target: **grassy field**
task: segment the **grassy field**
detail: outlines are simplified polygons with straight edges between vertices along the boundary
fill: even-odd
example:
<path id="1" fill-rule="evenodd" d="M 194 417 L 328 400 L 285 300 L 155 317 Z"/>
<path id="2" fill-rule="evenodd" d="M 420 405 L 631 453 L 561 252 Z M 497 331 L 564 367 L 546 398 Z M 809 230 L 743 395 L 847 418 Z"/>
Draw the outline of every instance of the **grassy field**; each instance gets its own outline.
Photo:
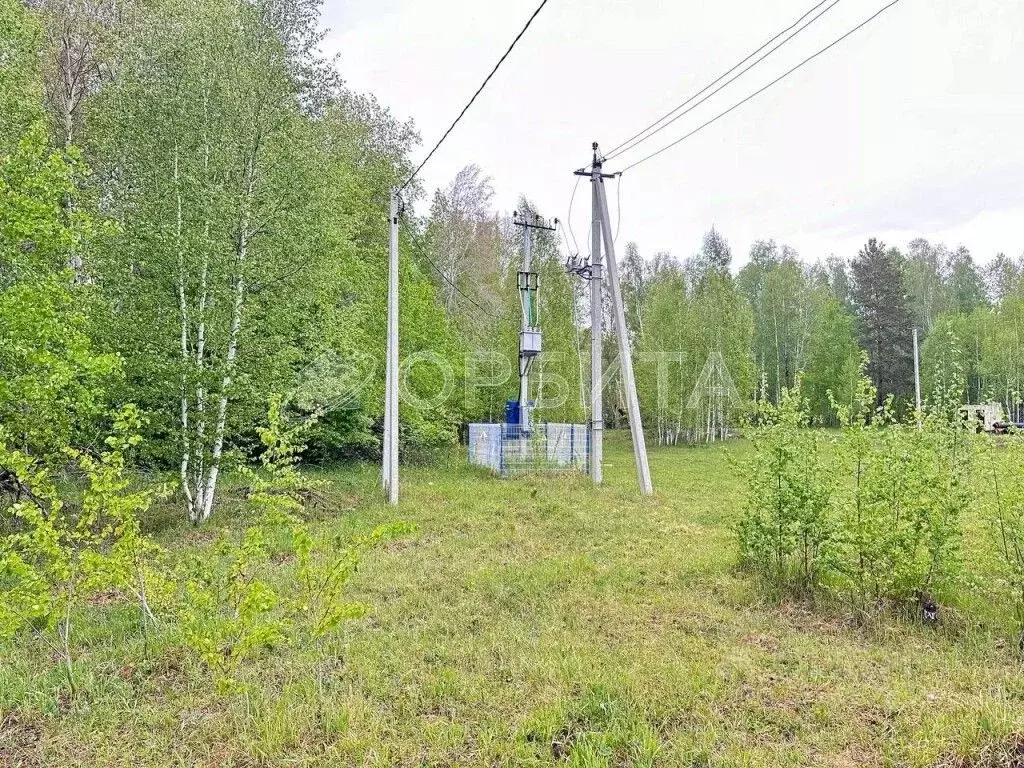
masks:
<path id="1" fill-rule="evenodd" d="M 1024 671 L 1000 638 L 974 625 L 928 627 L 894 618 L 862 629 L 823 609 L 772 601 L 736 567 L 732 524 L 741 506 L 744 483 L 728 460 L 748 452 L 745 443 L 701 449 L 655 449 L 650 458 L 657 496 L 644 500 L 637 494 L 629 445 L 617 434 L 608 445 L 607 486 L 594 490 L 584 478 L 497 480 L 455 462 L 449 467 L 403 471 L 403 502 L 396 512 L 376 502 L 376 467 L 353 468 L 331 474 L 335 511 L 320 524 L 341 535 L 363 532 L 396 518 L 416 524 L 417 533 L 369 553 L 348 594 L 373 606 L 367 618 L 349 622 L 324 644 L 322 654 L 285 647 L 246 667 L 247 695 L 219 697 L 206 674 L 168 640 L 146 659 L 121 605 L 93 607 L 110 620 L 87 622 L 76 659 L 82 693 L 69 701 L 47 652 L 24 638 L 0 647 L 0 766 L 73 765 L 104 766 L 508 765 L 643 766 L 1024 766 L 1024 732 Z M 160 533 L 162 541 L 208 547 L 209 533 L 177 527 Z"/>

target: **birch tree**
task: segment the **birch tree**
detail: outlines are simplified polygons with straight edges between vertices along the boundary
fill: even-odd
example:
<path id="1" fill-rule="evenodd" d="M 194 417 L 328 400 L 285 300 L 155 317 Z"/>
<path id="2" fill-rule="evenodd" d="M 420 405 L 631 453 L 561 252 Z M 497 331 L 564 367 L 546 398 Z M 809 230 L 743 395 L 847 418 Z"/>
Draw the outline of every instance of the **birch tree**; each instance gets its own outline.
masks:
<path id="1" fill-rule="evenodd" d="M 480 303 L 493 307 L 498 297 L 493 295 L 495 268 L 500 266 L 496 246 L 497 227 L 496 216 L 491 207 L 494 192 L 491 181 L 477 165 L 471 165 L 460 170 L 449 184 L 435 193 L 425 236 L 431 270 L 436 270 L 436 284 L 449 315 L 474 312 L 474 307 L 460 292 L 469 294 Z"/>
<path id="2" fill-rule="evenodd" d="M 67 215 L 62 205 L 74 199 L 86 171 L 77 153 L 51 147 L 47 133 L 40 74 L 35 65 L 43 37 L 30 14 L 15 0 L 0 0 L 0 129 L 0 264 L 0 434 L 31 457 L 64 464 L 66 447 L 88 441 L 106 406 L 106 386 L 119 367 L 116 356 L 97 354 L 90 337 L 85 309 L 91 304 L 84 288 L 74 284 L 67 269 L 69 253 L 79 249 L 95 229 L 93 219 L 81 212 Z"/>
<path id="3" fill-rule="evenodd" d="M 796 252 L 784 245 L 778 247 L 774 241 L 758 241 L 751 247 L 751 261 L 738 274 L 738 283 L 754 310 L 755 332 L 753 347 L 754 358 L 767 385 L 767 392 L 777 404 L 784 389 L 792 388 L 797 374 L 806 366 L 808 345 L 825 300 L 825 280 L 815 278 L 814 271 L 799 262 Z"/>
<path id="4" fill-rule="evenodd" d="M 267 317 L 287 313 L 290 297 L 270 288 L 314 258 L 321 247 L 306 223 L 317 218 L 315 132 L 301 109 L 302 91 L 289 64 L 288 31 L 280 28 L 280 18 L 291 19 L 279 6 L 235 4 L 226 0 L 190 0 L 163 4 L 136 20 L 122 40 L 117 71 L 98 116 L 99 154 L 105 159 L 106 189 L 123 232 L 105 269 L 105 288 L 116 297 L 121 339 L 144 397 L 159 413 L 166 414 L 168 380 L 177 379 L 176 425 L 165 416 L 161 428 L 176 430 L 181 489 L 190 521 L 203 522 L 212 514 L 233 407 L 245 387 L 253 387 L 252 364 L 280 346 L 268 333 Z"/>

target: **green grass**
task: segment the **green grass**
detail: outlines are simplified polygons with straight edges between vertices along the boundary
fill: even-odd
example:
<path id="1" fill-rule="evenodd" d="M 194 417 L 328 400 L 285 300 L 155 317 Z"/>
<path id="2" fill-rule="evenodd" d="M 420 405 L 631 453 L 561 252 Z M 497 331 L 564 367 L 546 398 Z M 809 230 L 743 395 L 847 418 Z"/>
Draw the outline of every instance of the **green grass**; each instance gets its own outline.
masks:
<path id="1" fill-rule="evenodd" d="M 0 647 L 0 766 L 35 765 L 141 766 L 472 765 L 858 766 L 863 765 L 1024 766 L 1024 741 L 1012 735 L 1024 732 L 1024 672 L 998 633 L 976 625 L 934 628 L 890 618 L 868 629 L 851 626 L 838 611 L 773 601 L 736 568 L 732 522 L 739 513 L 744 483 L 726 457 L 746 455 L 748 446 L 654 449 L 650 458 L 657 495 L 651 500 L 638 496 L 629 444 L 617 434 L 608 443 L 605 487 L 595 490 L 584 477 L 557 477 L 498 480 L 454 462 L 451 467 L 403 470 L 402 503 L 396 512 L 376 501 L 376 467 L 351 468 L 330 474 L 337 513 L 319 523 L 335 534 L 365 533 L 381 522 L 401 519 L 418 525 L 418 533 L 370 552 L 347 595 L 372 605 L 371 612 L 328 638 L 321 651 L 281 648 L 245 667 L 248 695 L 219 697 L 208 675 L 170 641 L 144 661 L 131 606 L 96 607 L 80 629 L 76 662 L 82 693 L 71 701 L 61 692 L 61 671 L 29 637 Z M 208 546 L 209 534 L 173 527 L 160 537 L 194 547 Z"/>

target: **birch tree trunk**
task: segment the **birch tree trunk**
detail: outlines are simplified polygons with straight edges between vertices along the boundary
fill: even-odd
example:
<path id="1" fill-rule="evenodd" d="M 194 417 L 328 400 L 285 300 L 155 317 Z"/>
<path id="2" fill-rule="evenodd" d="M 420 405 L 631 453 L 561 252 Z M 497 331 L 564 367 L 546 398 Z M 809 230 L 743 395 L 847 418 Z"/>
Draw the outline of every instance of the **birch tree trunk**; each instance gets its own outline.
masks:
<path id="1" fill-rule="evenodd" d="M 203 257 L 199 280 L 199 293 L 197 299 L 197 312 L 196 345 L 194 359 L 196 390 L 195 394 L 196 422 L 193 478 L 192 482 L 195 489 L 194 509 L 200 511 L 206 510 L 206 485 L 204 481 L 206 450 L 206 386 L 204 377 L 205 367 L 206 313 L 209 291 L 208 280 L 210 264 L 210 219 L 208 213 L 204 219 L 203 236 Z M 206 185 L 210 185 L 210 144 L 208 132 L 204 129 L 203 137 L 204 149 L 203 178 Z M 209 119 L 209 95 L 207 91 L 204 95 L 204 117 L 208 125 Z M 197 516 L 189 516 L 193 521 L 197 521 Z"/>
<path id="2" fill-rule="evenodd" d="M 189 317 L 185 281 L 186 265 L 183 239 L 183 207 L 180 178 L 178 145 L 175 145 L 173 153 L 173 184 L 175 193 L 176 221 L 175 233 L 177 253 L 177 273 L 176 278 L 179 308 L 181 369 L 180 422 L 182 433 L 182 456 L 180 466 L 180 477 L 187 510 L 190 520 L 195 521 L 197 512 L 195 502 L 195 498 L 190 486 L 190 465 L 191 451 L 189 413 L 188 368 L 191 356 L 189 350 Z"/>
<path id="3" fill-rule="evenodd" d="M 233 379 L 238 348 L 238 341 L 246 292 L 245 270 L 250 238 L 250 222 L 252 199 L 255 181 L 254 168 L 254 156 L 248 157 L 246 194 L 243 203 L 236 250 L 235 288 L 227 350 L 222 378 L 208 474 L 203 489 L 203 502 L 201 521 L 205 521 L 210 517 L 217 485 L 223 449 L 229 395 Z"/>

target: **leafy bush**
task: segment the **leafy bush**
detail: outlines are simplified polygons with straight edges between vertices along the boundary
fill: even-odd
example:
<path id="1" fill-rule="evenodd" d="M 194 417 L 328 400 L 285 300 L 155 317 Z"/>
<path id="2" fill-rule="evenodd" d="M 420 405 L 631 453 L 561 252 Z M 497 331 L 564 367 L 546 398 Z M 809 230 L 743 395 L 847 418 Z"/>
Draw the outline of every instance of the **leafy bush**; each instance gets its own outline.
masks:
<path id="1" fill-rule="evenodd" d="M 1017 648 L 1024 656 L 1024 481 L 1019 470 L 1024 464 L 1024 443 L 1020 435 L 1013 435 L 1006 442 L 1005 447 L 988 451 L 986 478 L 989 490 L 987 521 L 991 540 L 996 556 L 996 577 L 987 585 L 995 600 L 1010 606 L 1018 634 Z"/>
<path id="2" fill-rule="evenodd" d="M 970 481 L 976 451 L 975 440 L 958 420 L 951 417 L 947 390 L 938 391 L 920 421 L 902 422 L 894 416 L 891 401 L 874 411 L 875 391 L 863 372 L 864 363 L 848 404 L 832 403 L 844 426 L 838 444 L 838 462 L 825 457 L 822 434 L 808 428 L 807 408 L 798 388 L 784 393 L 779 408 L 769 406 L 751 435 L 756 455 L 747 467 L 748 496 L 739 528 L 740 556 L 774 586 L 810 596 L 821 588 L 848 598 L 862 620 L 885 608 L 915 601 L 933 603 L 931 592 L 944 595 L 957 580 L 962 570 L 960 551 L 962 519 L 974 498 Z"/>
<path id="3" fill-rule="evenodd" d="M 240 542 L 232 542 L 230 531 L 224 530 L 216 547 L 217 563 L 193 561 L 193 576 L 185 581 L 185 593 L 178 613 L 187 643 L 214 674 L 219 689 L 225 692 L 238 688 L 240 665 L 247 659 L 285 642 L 314 644 L 346 620 L 364 615 L 366 606 L 343 600 L 345 587 L 357 569 L 363 552 L 382 540 L 409 532 L 410 527 L 401 523 L 377 526 L 370 535 L 345 542 L 314 537 L 302 517 L 303 499 L 319 485 L 303 475 L 297 463 L 304 448 L 298 440 L 312 426 L 312 419 L 290 428 L 284 422 L 280 398 L 270 404 L 267 427 L 259 431 L 264 450 L 259 469 L 242 468 L 250 483 L 249 501 L 257 520 L 243 532 Z"/>
<path id="4" fill-rule="evenodd" d="M 767 403 L 760 416 L 760 425 L 753 430 L 754 458 L 745 469 L 749 478 L 746 502 L 738 528 L 741 560 L 769 578 L 777 587 L 794 589 L 802 594 L 811 594 L 819 584 L 833 545 L 834 527 L 830 518 L 830 501 L 833 491 L 832 471 L 822 445 L 824 439 L 820 433 L 806 428 L 809 419 L 806 402 L 801 394 L 798 381 L 794 389 L 784 391 L 778 408 Z"/>
<path id="5" fill-rule="evenodd" d="M 885 406 L 870 424 L 860 422 L 845 428 L 840 444 L 845 466 L 852 471 L 853 479 L 836 498 L 837 519 L 840 530 L 833 587 L 849 596 L 859 616 L 863 618 L 887 606 L 925 599 L 932 591 L 941 590 L 955 581 L 960 569 L 961 520 L 971 501 L 969 478 L 972 451 L 970 438 L 960 426 L 930 414 L 921 426 L 897 422 Z"/>
<path id="6" fill-rule="evenodd" d="M 832 587 L 849 598 L 859 618 L 864 619 L 887 607 L 911 602 L 932 604 L 931 591 L 947 589 L 958 577 L 962 518 L 972 500 L 969 481 L 973 448 L 970 438 L 954 415 L 956 369 L 937 375 L 937 384 L 923 413 L 910 415 L 908 421 L 900 421 L 894 414 L 891 397 L 881 408 L 872 410 L 876 391 L 865 374 L 866 364 L 862 361 L 857 393 L 849 406 L 833 403 L 844 424 L 839 450 L 845 467 L 852 475 L 852 482 L 844 484 L 836 502 L 840 541 Z"/>
<path id="7" fill-rule="evenodd" d="M 0 542 L 0 635 L 10 636 L 25 628 L 46 644 L 63 663 L 69 688 L 75 690 L 71 651 L 72 617 L 85 599 L 112 588 L 134 596 L 141 607 L 143 628 L 155 619 L 151 605 L 154 595 L 169 596 L 168 584 L 159 571 L 159 550 L 141 531 L 137 516 L 151 505 L 153 491 L 132 491 L 125 467 L 125 455 L 138 441 L 139 414 L 129 405 L 116 416 L 113 434 L 106 439 L 106 450 L 96 456 L 67 449 L 68 454 L 85 474 L 86 484 L 81 498 L 71 505 L 61 498 L 47 470 L 21 451 L 10 448 L 4 435 L 0 434 L 0 466 L 7 481 L 7 506 L 0 510 L 3 538 Z"/>

